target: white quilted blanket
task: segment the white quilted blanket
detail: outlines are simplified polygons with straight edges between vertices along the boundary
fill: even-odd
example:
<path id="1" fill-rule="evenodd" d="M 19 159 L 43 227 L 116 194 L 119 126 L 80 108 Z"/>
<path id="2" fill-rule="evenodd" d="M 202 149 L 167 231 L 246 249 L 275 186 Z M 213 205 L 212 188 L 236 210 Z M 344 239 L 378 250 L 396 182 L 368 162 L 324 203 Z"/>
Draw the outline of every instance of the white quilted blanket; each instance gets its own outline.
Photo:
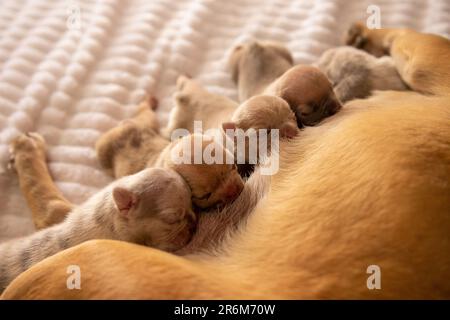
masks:
<path id="1" fill-rule="evenodd" d="M 36 131 L 44 135 L 49 145 L 49 165 L 58 186 L 71 201 L 79 203 L 112 180 L 99 168 L 93 147 L 100 134 L 134 113 L 136 104 L 147 92 L 155 94 L 161 101 L 159 112 L 161 122 L 165 122 L 172 104 L 171 98 L 176 78 L 182 72 L 199 79 L 211 91 L 236 98 L 236 90 L 225 67 L 227 55 L 234 45 L 252 38 L 277 40 L 285 43 L 292 52 L 297 63 L 312 63 L 326 49 L 340 44 L 341 36 L 351 22 L 368 18 L 367 7 L 373 3 L 381 8 L 381 22 L 383 26 L 404 26 L 449 36 L 450 32 L 450 2 L 446 0 L 377 0 L 327 0 L 122 0 L 95 1 L 59 0 L 0 0 L 0 241 L 33 232 L 29 211 L 19 190 L 16 177 L 7 171 L 8 143 L 21 132 Z"/>

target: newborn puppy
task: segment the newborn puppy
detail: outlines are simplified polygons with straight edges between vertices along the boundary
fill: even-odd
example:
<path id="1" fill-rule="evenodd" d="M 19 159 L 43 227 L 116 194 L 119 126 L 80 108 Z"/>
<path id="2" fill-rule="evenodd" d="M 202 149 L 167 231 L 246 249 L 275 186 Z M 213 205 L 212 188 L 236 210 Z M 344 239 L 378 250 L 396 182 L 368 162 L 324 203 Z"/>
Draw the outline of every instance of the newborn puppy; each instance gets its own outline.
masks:
<path id="1" fill-rule="evenodd" d="M 163 138 L 159 133 L 159 124 L 155 112 L 158 102 L 154 97 L 150 96 L 139 104 L 136 115 L 129 119 L 123 121 L 102 135 L 97 141 L 95 146 L 97 155 L 100 165 L 116 178 L 118 178 L 135 173 L 145 168 L 150 156 L 156 158 L 158 154 L 168 143 L 167 139 Z"/>
<path id="2" fill-rule="evenodd" d="M 18 275 L 40 261 L 63 250 L 92 239 L 109 239 L 126 241 L 149 246 L 163 250 L 175 251 L 185 246 L 190 240 L 195 229 L 196 218 L 192 210 L 191 195 L 188 187 L 184 181 L 178 174 L 171 170 L 153 168 L 144 170 L 136 174 L 119 179 L 94 195 L 84 203 L 76 207 L 69 213 L 64 221 L 26 237 L 10 241 L 0 245 L 0 292 Z"/>
<path id="3" fill-rule="evenodd" d="M 102 166 L 107 169 L 117 178 L 135 173 L 147 167 L 162 167 L 172 169 L 182 176 L 191 189 L 193 203 L 201 208 L 206 208 L 224 204 L 234 200 L 239 194 L 243 187 L 243 182 L 235 166 L 231 164 L 209 164 L 201 163 L 175 164 L 170 156 L 171 150 L 184 144 L 190 136 L 179 139 L 179 137 L 172 142 L 161 136 L 155 123 L 150 119 L 156 119 L 152 106 L 144 103 L 137 116 L 129 120 L 124 121 L 116 127 L 108 131 L 97 141 L 96 146 L 97 155 Z M 209 146 L 211 141 L 206 136 L 198 135 L 205 141 L 201 146 L 202 153 Z M 224 152 L 223 146 L 217 146 L 218 152 Z"/>
<path id="4" fill-rule="evenodd" d="M 366 98 L 375 90 L 408 90 L 407 86 L 402 80 L 395 66 L 393 59 L 388 56 L 378 58 L 365 52 L 352 47 L 348 47 L 344 46 L 327 50 L 321 57 L 317 65 L 327 76 L 333 84 L 334 90 L 339 100 L 345 102 L 357 98 Z"/>
<path id="5" fill-rule="evenodd" d="M 232 154 L 221 144 L 216 141 L 212 137 L 200 134 L 190 134 L 172 142 L 162 151 L 155 162 L 151 161 L 146 165 L 151 166 L 157 166 L 172 169 L 180 174 L 189 186 L 191 190 L 193 203 L 198 207 L 203 209 L 216 206 L 222 206 L 231 202 L 238 197 L 244 186 L 244 183 L 233 162 L 229 163 L 226 162 L 227 157 L 232 159 Z M 214 159 L 218 159 L 217 163 L 210 162 L 207 157 Z"/>
<path id="6" fill-rule="evenodd" d="M 280 129 L 280 137 L 292 138 L 297 135 L 299 131 L 296 122 L 296 117 L 285 100 L 275 96 L 263 95 L 255 96 L 242 103 L 234 112 L 231 118 L 231 122 L 224 122 L 222 126 L 224 130 L 229 129 L 241 129 L 245 131 L 252 129 L 266 129 L 269 131 L 273 129 Z"/>
<path id="7" fill-rule="evenodd" d="M 295 116 L 287 102 L 280 98 L 274 96 L 260 95 L 251 98 L 240 105 L 233 114 L 230 122 L 225 122 L 221 125 L 224 133 L 229 134 L 230 130 L 234 131 L 234 143 L 235 159 L 237 159 L 238 169 L 242 176 L 248 176 L 252 173 L 254 168 L 253 164 L 260 160 L 260 151 L 265 155 L 270 155 L 272 147 L 272 129 L 279 129 L 279 137 L 282 139 L 289 139 L 295 137 L 299 132 Z M 267 129 L 266 142 L 266 150 L 260 150 L 260 129 Z M 238 144 L 240 137 L 236 133 L 235 129 L 241 129 L 245 135 L 245 149 Z M 257 147 L 252 151 L 256 153 L 251 154 L 251 140 L 250 129 L 254 129 L 256 134 L 254 138 Z M 240 162 L 243 157 L 244 163 Z"/>
<path id="8" fill-rule="evenodd" d="M 176 87 L 177 91 L 174 95 L 175 105 L 171 111 L 167 128 L 164 129 L 164 135 L 169 137 L 173 130 L 180 128 L 186 129 L 192 133 L 194 129 L 194 121 L 202 121 L 202 129 L 206 130 L 219 127 L 222 122 L 229 118 L 238 105 L 237 103 L 227 97 L 211 93 L 204 88 L 196 81 L 182 75 L 178 78 Z"/>
<path id="9" fill-rule="evenodd" d="M 305 65 L 298 65 L 291 68 L 273 82 L 270 86 L 265 89 L 264 94 L 273 95 L 281 98 L 287 101 L 297 118 L 299 128 L 304 124 L 309 126 L 317 124 L 323 119 L 334 114 L 340 110 L 341 104 L 334 92 L 331 84 L 324 73 L 317 68 Z"/>
<path id="10" fill-rule="evenodd" d="M 239 101 L 242 102 L 255 95 L 262 94 L 266 87 L 286 71 L 293 66 L 293 59 L 289 51 L 280 43 L 269 41 L 255 41 L 250 43 L 237 46 L 232 52 L 229 59 L 229 68 L 231 69 L 233 81 L 238 85 Z"/>
<path id="11" fill-rule="evenodd" d="M 261 95 L 253 97 L 239 105 L 230 99 L 210 92 L 193 80 L 184 76 L 179 76 L 177 83 L 177 87 L 179 91 L 175 93 L 177 103 L 172 111 L 168 127 L 165 131 L 169 134 L 174 130 L 180 128 L 187 129 L 190 133 L 194 133 L 193 121 L 202 121 L 202 130 L 216 129 L 222 127 L 222 123 L 226 123 L 227 128 L 240 128 L 245 131 L 251 128 L 258 129 L 279 129 L 281 137 L 291 137 L 297 134 L 298 129 L 291 126 L 294 115 L 285 101 L 279 98 L 273 96 Z"/>

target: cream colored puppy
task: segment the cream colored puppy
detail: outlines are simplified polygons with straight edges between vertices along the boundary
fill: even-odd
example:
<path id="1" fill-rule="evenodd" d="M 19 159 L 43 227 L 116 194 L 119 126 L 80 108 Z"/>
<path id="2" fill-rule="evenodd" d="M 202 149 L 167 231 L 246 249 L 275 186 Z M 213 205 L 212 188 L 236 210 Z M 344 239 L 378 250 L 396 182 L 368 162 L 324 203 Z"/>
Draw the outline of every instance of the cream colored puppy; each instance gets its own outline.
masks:
<path id="1" fill-rule="evenodd" d="M 114 182 L 68 213 L 66 219 L 61 223 L 42 230 L 24 238 L 12 240 L 0 245 L 0 292 L 19 274 L 38 262 L 50 256 L 88 240 L 97 239 L 109 239 L 126 241 L 153 247 L 168 251 L 175 251 L 185 246 L 191 238 L 194 231 L 196 218 L 192 210 L 190 189 L 183 180 L 175 171 L 153 168 L 144 170 L 136 174 L 124 177 Z"/>
<path id="2" fill-rule="evenodd" d="M 240 45 L 234 48 L 229 58 L 229 64 L 234 82 L 238 85 L 239 101 L 243 102 L 253 96 L 263 93 L 266 87 L 286 71 L 293 66 L 293 59 L 288 49 L 276 42 L 268 41 L 256 41 Z"/>

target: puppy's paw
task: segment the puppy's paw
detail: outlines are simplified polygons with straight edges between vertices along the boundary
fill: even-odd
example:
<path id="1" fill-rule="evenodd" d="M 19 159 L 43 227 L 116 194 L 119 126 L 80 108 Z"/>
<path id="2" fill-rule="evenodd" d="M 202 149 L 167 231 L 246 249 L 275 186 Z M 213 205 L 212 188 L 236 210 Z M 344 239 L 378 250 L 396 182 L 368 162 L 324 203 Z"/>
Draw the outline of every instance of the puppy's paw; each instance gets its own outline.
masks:
<path id="1" fill-rule="evenodd" d="M 17 170 L 17 165 L 18 159 L 26 159 L 29 161 L 41 160 L 46 161 L 46 146 L 44 138 L 40 134 L 33 132 L 28 132 L 30 133 L 23 134 L 19 136 L 11 143 L 9 148 L 10 154 L 8 168 L 13 171 Z"/>
<path id="2" fill-rule="evenodd" d="M 367 32 L 368 28 L 361 22 L 356 22 L 351 25 L 345 37 L 345 44 L 351 46 L 361 49 L 362 49 L 367 42 L 368 41 Z"/>

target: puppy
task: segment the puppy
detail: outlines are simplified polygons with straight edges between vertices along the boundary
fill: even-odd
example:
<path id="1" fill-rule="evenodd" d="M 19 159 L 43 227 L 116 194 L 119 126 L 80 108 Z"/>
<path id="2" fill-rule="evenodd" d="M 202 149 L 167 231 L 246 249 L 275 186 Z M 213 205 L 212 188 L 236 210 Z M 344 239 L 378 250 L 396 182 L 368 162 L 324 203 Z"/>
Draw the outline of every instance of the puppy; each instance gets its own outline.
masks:
<path id="1" fill-rule="evenodd" d="M 135 173 L 147 167 L 161 167 L 173 169 L 183 177 L 191 188 L 193 203 L 200 208 L 205 208 L 217 205 L 221 205 L 236 198 L 243 187 L 243 183 L 235 166 L 226 163 L 220 164 L 191 163 L 175 164 L 170 156 L 173 149 L 185 144 L 187 140 L 197 138 L 205 142 L 201 146 L 203 152 L 205 148 L 217 147 L 217 152 L 225 152 L 223 147 L 216 146 L 210 138 L 202 136 L 190 136 L 171 142 L 160 134 L 156 122 L 149 119 L 156 119 L 152 106 L 145 103 L 134 118 L 123 122 L 103 135 L 96 143 L 97 155 L 101 165 L 112 173 L 116 178 Z"/>
<path id="2" fill-rule="evenodd" d="M 144 170 L 134 175 L 124 177 L 114 182 L 68 213 L 67 218 L 61 223 L 45 229 L 24 238 L 16 239 L 0 245 L 0 292 L 19 274 L 38 262 L 65 249 L 93 239 L 109 239 L 126 241 L 145 245 L 168 251 L 178 250 L 186 245 L 191 238 L 194 231 L 196 218 L 192 210 L 190 190 L 182 178 L 174 171 L 170 170 L 152 168 Z"/>
<path id="3" fill-rule="evenodd" d="M 172 142 L 163 149 L 155 161 L 151 160 L 147 163 L 148 167 L 156 166 L 171 169 L 179 173 L 185 180 L 191 189 L 193 203 L 198 207 L 204 209 L 224 205 L 231 202 L 238 197 L 243 188 L 244 183 L 233 161 L 227 161 L 227 159 L 233 159 L 232 154 L 220 143 L 216 141 L 212 137 L 200 134 L 190 134 Z"/>
<path id="4" fill-rule="evenodd" d="M 243 102 L 253 96 L 263 93 L 266 87 L 286 71 L 293 66 L 293 59 L 287 48 L 277 42 L 265 41 L 256 41 L 235 47 L 230 56 L 228 64 L 231 70 L 233 81 L 238 85 L 239 101 Z"/>
<path id="5" fill-rule="evenodd" d="M 310 126 L 315 125 L 325 118 L 335 114 L 340 110 L 342 106 L 339 100 L 334 93 L 332 85 L 324 73 L 317 68 L 305 65 L 298 65 L 291 68 L 264 90 L 264 94 L 275 95 L 287 101 L 297 118 L 298 126 L 301 128 L 302 124 Z"/>
<path id="6" fill-rule="evenodd" d="M 393 58 L 400 76 L 407 85 L 412 90 L 429 95 L 449 95 L 450 89 L 450 70 L 448 62 L 450 58 L 449 49 L 449 41 L 447 38 L 431 34 L 426 34 L 407 29 L 384 28 L 380 29 L 370 29 L 360 22 L 352 24 L 346 37 L 346 44 L 356 47 L 376 56 L 389 55 Z"/>
<path id="7" fill-rule="evenodd" d="M 228 120 L 238 106 L 236 102 L 224 96 L 212 93 L 203 88 L 199 83 L 194 80 L 182 75 L 177 79 L 176 92 L 174 96 L 175 107 L 171 110 L 167 127 L 164 129 L 163 134 L 168 137 L 175 129 L 182 128 L 186 129 L 193 134 L 194 131 L 194 121 L 202 121 L 202 129 L 206 130 L 220 127 L 221 123 Z"/>
<path id="8" fill-rule="evenodd" d="M 375 90 L 408 90 L 407 86 L 402 80 L 391 57 L 385 56 L 377 59 L 377 58 L 365 52 L 352 47 L 340 47 L 327 50 L 322 56 L 316 66 L 323 71 L 332 83 L 337 97 L 342 103 L 357 98 L 366 98 Z"/>
<path id="9" fill-rule="evenodd" d="M 240 102 L 254 95 L 261 94 L 278 96 L 287 101 L 297 117 L 297 121 L 300 128 L 304 125 L 315 125 L 323 119 L 334 114 L 341 108 L 341 104 L 335 95 L 331 84 L 323 73 L 317 68 L 301 65 L 293 67 L 293 60 L 288 50 L 280 44 L 271 42 L 254 42 L 236 47 L 230 57 L 229 62 L 233 79 L 238 86 Z"/>

